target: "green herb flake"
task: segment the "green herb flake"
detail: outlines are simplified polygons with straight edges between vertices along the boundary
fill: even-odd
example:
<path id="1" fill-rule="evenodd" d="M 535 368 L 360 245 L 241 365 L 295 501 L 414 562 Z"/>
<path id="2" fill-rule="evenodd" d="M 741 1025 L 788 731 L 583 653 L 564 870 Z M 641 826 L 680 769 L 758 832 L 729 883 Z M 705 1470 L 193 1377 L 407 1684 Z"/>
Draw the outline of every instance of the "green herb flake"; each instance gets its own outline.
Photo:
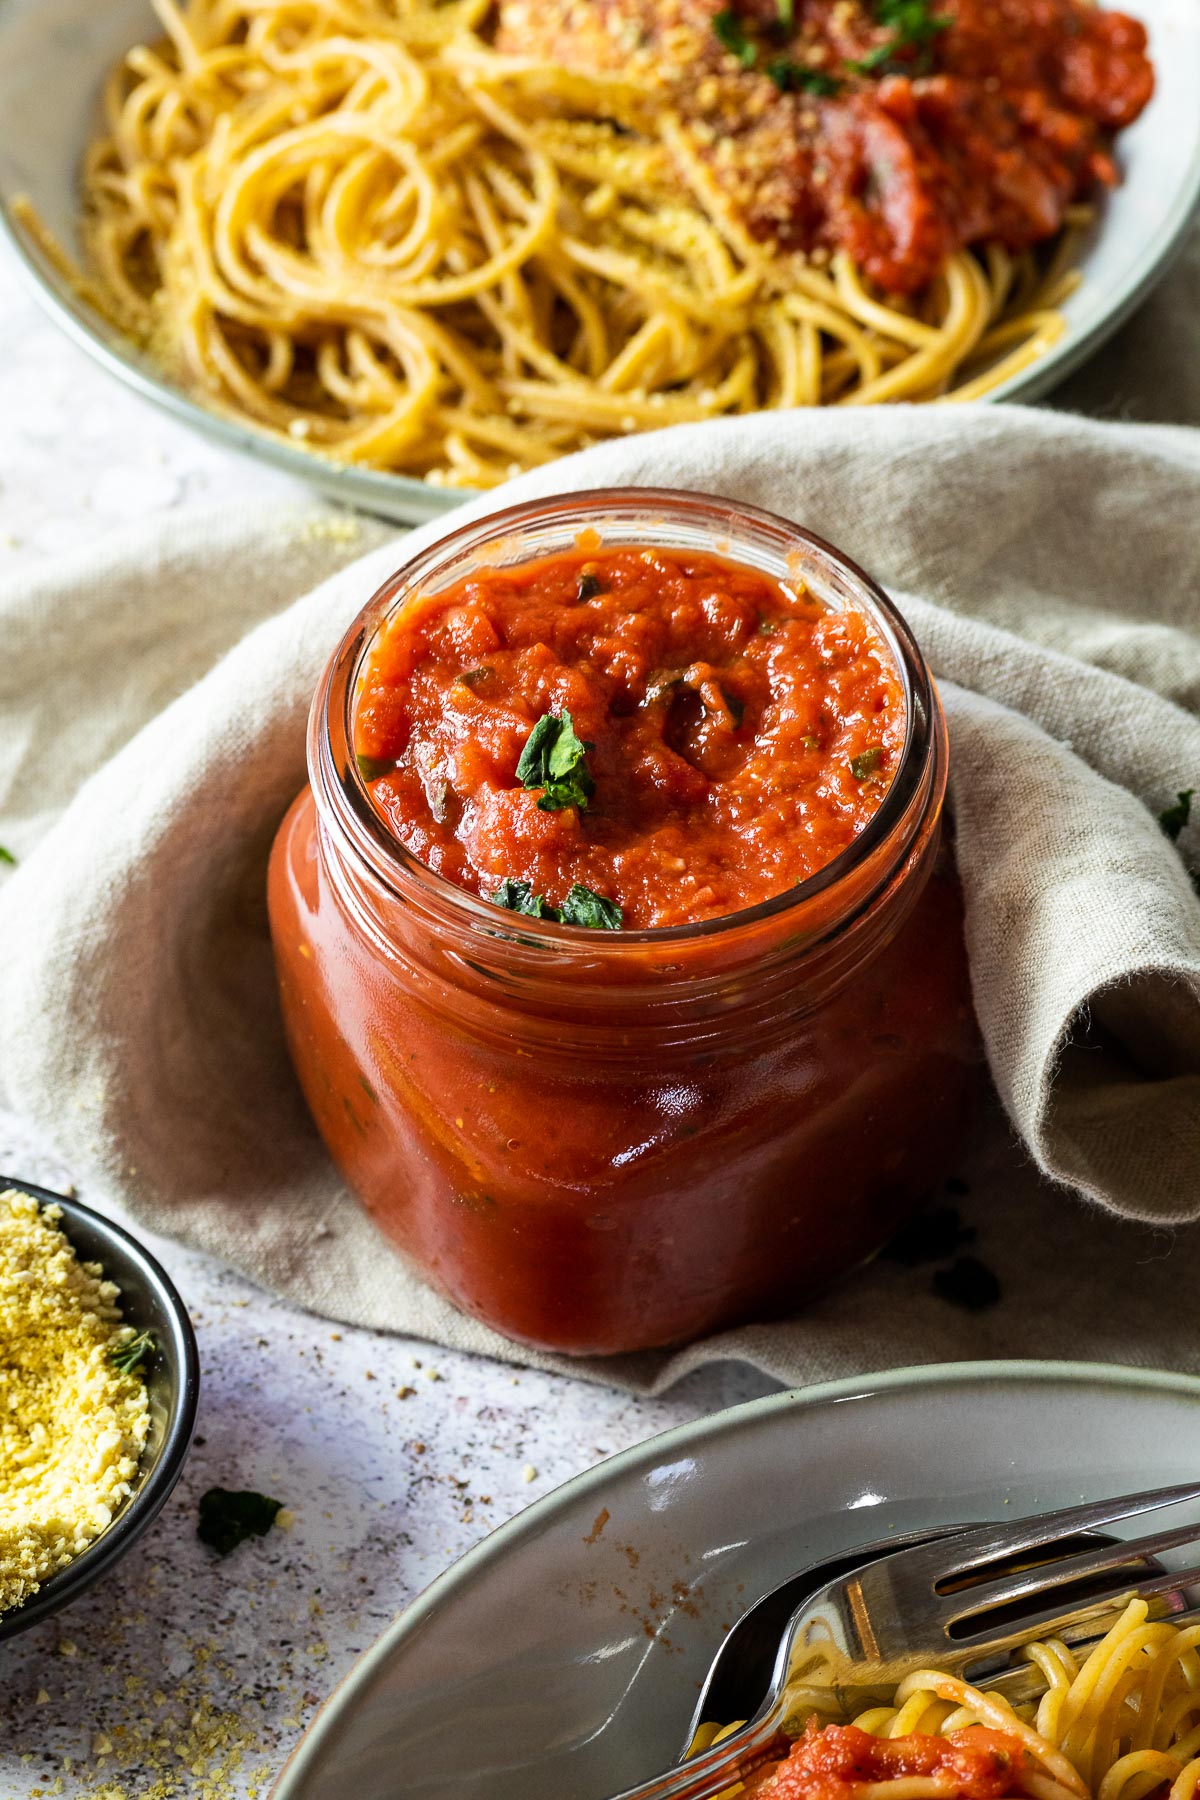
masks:
<path id="1" fill-rule="evenodd" d="M 16 866 L 18 860 L 14 854 L 1 844 L 0 846 L 0 864 L 4 864 L 10 866 Z"/>
<path id="2" fill-rule="evenodd" d="M 132 1375 L 146 1358 L 154 1354 L 157 1348 L 157 1342 L 153 1331 L 145 1330 L 112 1346 L 109 1353 L 111 1362 L 121 1374 Z"/>
<path id="3" fill-rule="evenodd" d="M 877 769 L 883 754 L 883 745 L 873 745 L 850 759 L 850 770 L 855 779 L 861 781 L 867 780 Z"/>
<path id="4" fill-rule="evenodd" d="M 493 675 L 494 671 L 490 666 L 483 665 L 460 672 L 456 679 L 458 683 L 474 689 L 484 684 Z"/>
<path id="5" fill-rule="evenodd" d="M 1158 823 L 1165 834 L 1172 842 L 1176 842 L 1190 821 L 1192 803 L 1196 790 L 1191 789 L 1178 792 L 1176 802 L 1158 815 Z"/>
<path id="6" fill-rule="evenodd" d="M 733 9 L 727 7 L 715 15 L 712 21 L 713 32 L 724 49 L 736 58 L 743 68 L 748 69 L 753 67 L 757 58 L 757 47 L 747 36 L 741 20 Z"/>
<path id="7" fill-rule="evenodd" d="M 930 48 L 937 36 L 953 24 L 951 17 L 931 12 L 930 0 L 875 0 L 875 18 L 877 23 L 891 30 L 892 36 L 866 53 L 862 58 L 847 65 L 854 72 L 866 74 L 893 71 L 912 74 L 914 64 L 896 60 L 917 51 L 917 67 L 923 70 L 928 66 Z"/>
<path id="8" fill-rule="evenodd" d="M 975 1242 L 976 1228 L 964 1224 L 958 1209 L 949 1205 L 934 1205 L 920 1212 L 908 1221 L 884 1247 L 880 1253 L 882 1259 L 911 1268 L 946 1260 Z"/>
<path id="9" fill-rule="evenodd" d="M 575 733 L 571 713 L 565 709 L 562 715 L 546 714 L 535 725 L 520 756 L 516 771 L 517 777 L 527 789 L 541 788 L 543 792 L 537 804 L 540 810 L 561 810 L 568 807 L 585 808 L 594 792 L 594 781 L 586 766 L 586 753 L 595 746 L 579 739 Z"/>
<path id="10" fill-rule="evenodd" d="M 780 627 L 777 622 L 764 617 L 759 620 L 757 630 L 758 634 L 765 636 L 775 635 Z"/>
<path id="11" fill-rule="evenodd" d="M 197 1537 L 224 1558 L 251 1536 L 266 1536 L 283 1508 L 282 1502 L 250 1490 L 234 1491 L 215 1486 L 200 1497 Z"/>
<path id="12" fill-rule="evenodd" d="M 584 571 L 578 578 L 575 597 L 577 602 L 586 602 L 596 597 L 605 591 L 598 576 L 593 571 Z"/>
<path id="13" fill-rule="evenodd" d="M 394 771 L 396 764 L 391 760 L 376 758 L 364 753 L 358 753 L 355 760 L 361 777 L 365 782 L 370 783 Z"/>
<path id="14" fill-rule="evenodd" d="M 795 21 L 794 0 L 776 0 L 778 25 L 783 31 L 791 32 L 794 28 Z"/>
<path id="15" fill-rule="evenodd" d="M 993 1270 L 974 1255 L 966 1254 L 957 1257 L 947 1269 L 937 1271 L 932 1278 L 932 1290 L 940 1298 L 969 1312 L 980 1312 L 997 1304 L 1001 1297 L 1001 1285 Z"/>
<path id="16" fill-rule="evenodd" d="M 802 92 L 817 97 L 832 97 L 840 91 L 842 84 L 839 80 L 823 70 L 797 63 L 788 58 L 780 56 L 772 59 L 765 66 L 765 73 L 781 93 Z"/>
<path id="17" fill-rule="evenodd" d="M 547 919 L 557 922 L 561 919 L 557 909 L 549 905 L 542 895 L 535 895 L 529 883 L 506 877 L 491 898 L 493 904 L 510 911 L 537 918 Z"/>
<path id="18" fill-rule="evenodd" d="M 562 922 L 591 929 L 621 930 L 623 922 L 623 912 L 619 905 L 581 885 L 573 884 L 560 911 Z"/>

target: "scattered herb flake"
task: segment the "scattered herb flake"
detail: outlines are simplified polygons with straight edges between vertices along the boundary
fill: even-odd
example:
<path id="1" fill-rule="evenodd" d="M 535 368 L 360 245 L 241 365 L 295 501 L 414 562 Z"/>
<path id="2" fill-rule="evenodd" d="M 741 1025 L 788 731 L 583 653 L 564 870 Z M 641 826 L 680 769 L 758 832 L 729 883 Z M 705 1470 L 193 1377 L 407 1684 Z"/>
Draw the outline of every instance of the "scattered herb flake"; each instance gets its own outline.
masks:
<path id="1" fill-rule="evenodd" d="M 850 770 L 856 780 L 863 781 L 869 778 L 877 769 L 883 754 L 883 745 L 873 745 L 850 759 Z"/>
<path id="2" fill-rule="evenodd" d="M 489 666 L 483 665 L 460 672 L 456 679 L 460 683 L 472 689 L 481 685 L 489 679 L 495 671 Z"/>
<path id="3" fill-rule="evenodd" d="M 542 788 L 543 792 L 537 804 L 540 810 L 560 810 L 568 807 L 585 808 L 594 792 L 595 783 L 586 766 L 586 753 L 594 747 L 576 737 L 570 712 L 564 709 L 562 715 L 544 714 L 534 727 L 521 754 L 516 771 L 517 777 L 527 789 Z"/>
<path id="4" fill-rule="evenodd" d="M 560 922 L 560 916 L 557 909 L 549 905 L 542 895 L 534 895 L 530 883 L 506 877 L 491 897 L 493 904 L 505 909 L 528 916 Z"/>
<path id="5" fill-rule="evenodd" d="M 817 97 L 831 97 L 840 91 L 842 84 L 838 79 L 823 70 L 796 62 L 786 57 L 781 56 L 771 59 L 765 66 L 765 73 L 781 93 L 802 92 Z"/>
<path id="6" fill-rule="evenodd" d="M 766 636 L 774 635 L 778 630 L 778 625 L 775 621 L 765 618 L 760 618 L 757 629 L 759 634 Z"/>
<path id="7" fill-rule="evenodd" d="M 372 757 L 364 753 L 358 753 L 355 758 L 361 778 L 368 784 L 395 770 L 394 761 Z"/>
<path id="8" fill-rule="evenodd" d="M 12 866 L 16 866 L 17 862 L 16 856 L 4 846 L 0 844 L 0 863 Z"/>
<path id="9" fill-rule="evenodd" d="M 197 1536 L 221 1556 L 226 1556 L 251 1536 L 266 1536 L 284 1504 L 251 1490 L 233 1491 L 215 1486 L 200 1497 Z"/>
<path id="10" fill-rule="evenodd" d="M 600 896 L 582 885 L 573 884 L 560 911 L 562 922 L 592 929 L 620 930 L 623 922 L 623 913 L 621 907 L 610 899 Z"/>
<path id="11" fill-rule="evenodd" d="M 589 601 L 605 591 L 597 575 L 593 572 L 585 571 L 579 575 L 576 591 L 576 600 L 580 602 Z"/>
<path id="12" fill-rule="evenodd" d="M 789 32 L 793 30 L 795 22 L 794 7 L 794 0 L 776 0 L 778 25 L 784 30 Z"/>
<path id="13" fill-rule="evenodd" d="M 934 1293 L 949 1303 L 971 1312 L 986 1310 L 997 1303 L 1001 1296 L 1001 1286 L 994 1272 L 976 1257 L 968 1254 L 958 1257 L 948 1269 L 938 1271 L 933 1275 L 932 1286 Z"/>
<path id="14" fill-rule="evenodd" d="M 1158 821 L 1162 830 L 1172 842 L 1176 842 L 1190 821 L 1192 803 L 1196 790 L 1191 789 L 1178 792 L 1176 803 L 1161 812 Z"/>
<path id="15" fill-rule="evenodd" d="M 943 1260 L 974 1242 L 977 1234 L 974 1228 L 964 1224 L 957 1208 L 944 1205 L 935 1205 L 925 1209 L 906 1222 L 880 1253 L 883 1259 L 910 1268 Z"/>
<path id="16" fill-rule="evenodd" d="M 158 1347 L 154 1333 L 147 1329 L 128 1339 L 114 1345 L 110 1351 L 110 1360 L 121 1374 L 133 1374 L 147 1357 L 153 1355 Z"/>
<path id="17" fill-rule="evenodd" d="M 723 48 L 737 59 L 743 68 L 748 69 L 754 66 L 757 56 L 757 47 L 747 36 L 741 20 L 732 8 L 727 7 L 715 15 L 712 21 L 712 29 Z"/>

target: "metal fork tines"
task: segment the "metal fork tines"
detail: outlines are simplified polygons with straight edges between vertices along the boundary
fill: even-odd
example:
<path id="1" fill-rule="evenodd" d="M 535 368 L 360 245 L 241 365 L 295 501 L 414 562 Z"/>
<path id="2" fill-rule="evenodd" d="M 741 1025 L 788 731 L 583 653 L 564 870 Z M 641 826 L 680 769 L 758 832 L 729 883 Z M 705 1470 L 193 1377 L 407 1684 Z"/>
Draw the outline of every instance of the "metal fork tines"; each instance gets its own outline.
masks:
<path id="1" fill-rule="evenodd" d="M 1160 1555 L 1200 1542 L 1200 1520 L 1172 1524 L 1135 1539 L 1080 1544 L 1081 1534 L 1200 1500 L 1200 1483 L 1130 1495 L 960 1534 L 880 1559 L 829 1585 L 800 1608 L 788 1631 L 783 1680 L 834 1681 L 840 1686 L 879 1686 L 925 1665 L 960 1674 L 1029 1642 L 1039 1633 L 1060 1632 L 1104 1615 L 1125 1598 L 1163 1596 L 1200 1580 L 1200 1558 L 1168 1571 L 1157 1560 Z"/>

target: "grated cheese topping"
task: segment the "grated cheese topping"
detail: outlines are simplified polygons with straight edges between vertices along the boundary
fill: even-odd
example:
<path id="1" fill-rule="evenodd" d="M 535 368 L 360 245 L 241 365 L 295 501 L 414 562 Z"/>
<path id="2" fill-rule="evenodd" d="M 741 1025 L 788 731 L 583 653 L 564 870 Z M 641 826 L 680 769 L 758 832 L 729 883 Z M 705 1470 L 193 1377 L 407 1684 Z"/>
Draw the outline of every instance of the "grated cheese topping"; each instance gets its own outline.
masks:
<path id="1" fill-rule="evenodd" d="M 82 1263 L 60 1227 L 61 1213 L 12 1188 L 0 1194 L 0 1612 L 21 1604 L 49 1577 L 66 1566 L 103 1532 L 131 1490 L 149 1427 L 148 1395 L 139 1370 L 123 1375 L 112 1362 L 112 1350 L 136 1334 L 122 1322 L 118 1289 L 95 1263 Z"/>

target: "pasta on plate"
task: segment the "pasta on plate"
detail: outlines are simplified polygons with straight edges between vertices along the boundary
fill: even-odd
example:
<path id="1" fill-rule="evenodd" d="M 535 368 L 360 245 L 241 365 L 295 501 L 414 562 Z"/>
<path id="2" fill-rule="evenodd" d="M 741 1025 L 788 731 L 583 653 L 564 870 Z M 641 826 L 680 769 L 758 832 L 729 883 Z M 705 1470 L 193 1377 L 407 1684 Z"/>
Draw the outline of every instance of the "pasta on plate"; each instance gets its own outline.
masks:
<path id="1" fill-rule="evenodd" d="M 1056 340 L 1089 188 L 1113 177 L 1103 141 L 1142 106 L 1152 84 L 1140 26 L 1109 13 L 1134 35 L 1096 28 L 1085 100 L 1079 73 L 1063 60 L 1059 108 L 1015 102 L 970 139 L 970 98 L 982 80 L 969 0 L 905 0 L 769 0 L 745 0 L 746 15 L 705 0 L 584 0 L 541 27 L 508 1 L 469 0 L 154 0 L 166 37 L 131 49 L 106 85 L 104 130 L 89 147 L 83 177 L 86 294 L 176 378 L 214 406 L 324 456 L 478 488 L 613 434 L 765 408 L 980 396 Z M 996 179 L 1021 197 L 977 245 L 954 171 L 973 169 L 1002 123 L 1014 139 Z M 743 204 L 728 176 L 738 168 L 771 213 Z M 589 10 L 608 59 L 572 24 Z M 1083 0 L 1053 0 L 1071 25 Z M 867 268 L 912 287 L 888 293 Z"/>
<path id="2" fill-rule="evenodd" d="M 789 1755 L 785 1746 L 721 1792 L 723 1800 L 748 1792 L 782 1800 L 818 1792 L 821 1800 L 994 1800 L 1017 1795 L 1033 1800 L 1191 1800 L 1200 1782 L 1200 1625 L 1149 1619 L 1147 1601 L 1135 1598 L 1100 1642 L 1083 1657 L 1057 1638 L 1031 1644 L 1022 1654 L 1040 1676 L 1041 1695 L 1017 1705 L 944 1672 L 924 1669 L 904 1679 L 889 1705 L 872 1707 L 854 1717 L 849 1735 L 835 1720 L 828 1686 L 794 1683 L 787 1691 L 785 1733 L 798 1741 Z M 889 1741 L 894 1754 L 868 1770 L 855 1734 Z M 715 1744 L 738 1727 L 709 1725 L 697 1732 L 692 1754 Z M 929 1753 L 934 1737 L 975 1759 L 961 1767 Z"/>

